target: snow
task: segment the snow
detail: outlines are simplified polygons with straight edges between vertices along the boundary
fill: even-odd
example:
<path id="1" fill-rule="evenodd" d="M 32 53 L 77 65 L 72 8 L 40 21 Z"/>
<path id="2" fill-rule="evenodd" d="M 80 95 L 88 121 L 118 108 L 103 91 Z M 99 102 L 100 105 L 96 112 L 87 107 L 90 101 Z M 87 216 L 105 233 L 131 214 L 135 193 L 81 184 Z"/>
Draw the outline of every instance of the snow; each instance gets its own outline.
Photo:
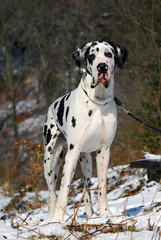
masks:
<path id="1" fill-rule="evenodd" d="M 156 159 L 161 160 L 161 155 L 157 155 L 146 152 L 144 152 L 144 155 L 146 159 Z"/>
<path id="2" fill-rule="evenodd" d="M 75 206 L 75 212 L 82 197 L 82 180 L 80 179 L 72 183 L 72 193 L 69 197 L 68 205 L 63 223 L 51 223 L 52 216 L 48 214 L 48 208 L 47 204 L 48 196 L 48 191 L 40 191 L 38 197 L 38 202 L 45 202 L 38 208 L 29 210 L 25 212 L 18 210 L 10 212 L 4 209 L 9 203 L 11 199 L 1 188 L 0 191 L 0 239 L 9 239 L 13 240 L 22 239 L 49 239 L 88 239 L 88 237 L 83 238 L 83 234 L 89 234 L 93 240 L 107 239 L 112 240 L 116 239 L 121 240 L 140 240 L 144 239 L 149 240 L 160 239 L 159 236 L 161 225 L 161 187 L 159 183 L 152 181 L 148 181 L 145 169 L 131 169 L 129 165 L 119 166 L 108 169 L 107 176 L 108 189 L 107 190 L 107 196 L 110 209 L 114 216 L 109 219 L 106 216 L 100 217 L 97 211 L 97 178 L 91 178 L 91 194 L 94 211 L 95 212 L 90 219 L 86 220 L 85 217 L 85 209 L 84 202 L 81 202 L 74 224 L 75 228 L 86 223 L 87 229 L 83 232 L 73 228 L 68 229 L 73 219 L 68 217 L 74 214 L 74 208 Z M 27 193 L 25 197 L 22 200 L 27 203 L 33 201 L 34 197 L 34 193 Z M 124 230 L 116 230 L 120 225 Z M 112 225 L 113 230 L 110 231 Z M 149 154 L 146 155 L 148 159 Z M 156 154 L 154 157 L 156 160 Z M 93 224 L 98 226 L 92 226 Z M 133 231 L 129 230 L 133 228 Z"/>

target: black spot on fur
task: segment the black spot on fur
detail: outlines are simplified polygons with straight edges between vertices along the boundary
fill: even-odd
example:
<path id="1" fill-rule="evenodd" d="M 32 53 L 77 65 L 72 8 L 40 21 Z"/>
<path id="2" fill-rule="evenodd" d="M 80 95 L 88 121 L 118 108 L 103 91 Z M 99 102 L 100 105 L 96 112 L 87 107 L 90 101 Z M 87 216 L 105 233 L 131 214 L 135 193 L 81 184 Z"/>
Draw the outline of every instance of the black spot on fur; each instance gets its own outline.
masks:
<path id="1" fill-rule="evenodd" d="M 63 149 L 62 152 L 61 152 L 59 157 L 62 159 L 63 155 Z"/>
<path id="2" fill-rule="evenodd" d="M 58 103 L 58 102 L 59 101 L 55 102 L 54 107 L 55 109 L 56 107 Z"/>
<path id="3" fill-rule="evenodd" d="M 66 121 L 67 121 L 69 110 L 69 105 L 66 110 Z"/>
<path id="4" fill-rule="evenodd" d="M 70 144 L 70 150 L 74 149 L 74 145 L 72 144 Z"/>
<path id="5" fill-rule="evenodd" d="M 44 137 L 46 138 L 47 126 L 48 125 L 44 125 Z"/>
<path id="6" fill-rule="evenodd" d="M 66 101 L 67 101 L 71 94 L 71 92 L 67 94 L 66 97 Z"/>
<path id="7" fill-rule="evenodd" d="M 89 56 L 89 52 L 91 47 L 92 46 L 88 47 L 85 53 L 85 59 L 87 60 Z"/>
<path id="8" fill-rule="evenodd" d="M 52 124 L 50 124 L 50 128 L 53 128 L 55 126 Z"/>
<path id="9" fill-rule="evenodd" d="M 63 120 L 64 108 L 64 100 L 66 96 L 64 96 L 61 100 L 59 106 L 57 114 L 59 123 L 62 127 L 63 124 Z"/>
<path id="10" fill-rule="evenodd" d="M 57 179 L 57 175 L 55 173 L 54 179 L 56 180 Z"/>
<path id="11" fill-rule="evenodd" d="M 97 42 L 93 42 L 91 45 L 91 47 L 93 47 L 97 45 L 98 43 Z"/>
<path id="12" fill-rule="evenodd" d="M 87 97 L 88 97 L 88 96 L 87 92 L 83 89 L 83 90 Z"/>
<path id="13" fill-rule="evenodd" d="M 57 137 L 57 134 L 54 134 L 53 139 Z"/>
<path id="14" fill-rule="evenodd" d="M 99 48 L 96 48 L 96 51 L 99 52 Z"/>
<path id="15" fill-rule="evenodd" d="M 46 137 L 46 145 L 48 145 L 50 141 L 52 136 L 51 131 L 52 130 L 48 129 Z"/>
<path id="16" fill-rule="evenodd" d="M 72 127 L 74 127 L 75 129 L 76 124 L 76 120 L 73 115 L 71 122 L 72 122 Z"/>
<path id="17" fill-rule="evenodd" d="M 48 176 L 51 176 L 52 171 L 51 170 L 48 174 Z"/>
<path id="18" fill-rule="evenodd" d="M 46 163 L 46 159 L 45 158 L 44 163 Z"/>
<path id="19" fill-rule="evenodd" d="M 101 152 L 101 150 L 99 150 L 98 153 L 99 155 Z"/>
<path id="20" fill-rule="evenodd" d="M 86 199 L 87 204 L 88 203 L 88 199 Z"/>
<path id="21" fill-rule="evenodd" d="M 52 150 L 51 146 L 50 148 L 49 146 L 48 151 L 51 152 Z"/>
<path id="22" fill-rule="evenodd" d="M 89 118 L 92 114 L 92 110 L 89 110 L 88 114 L 89 116 Z"/>
<path id="23" fill-rule="evenodd" d="M 113 48 L 111 48 L 111 50 L 113 53 L 114 55 L 115 53 L 115 52 Z"/>

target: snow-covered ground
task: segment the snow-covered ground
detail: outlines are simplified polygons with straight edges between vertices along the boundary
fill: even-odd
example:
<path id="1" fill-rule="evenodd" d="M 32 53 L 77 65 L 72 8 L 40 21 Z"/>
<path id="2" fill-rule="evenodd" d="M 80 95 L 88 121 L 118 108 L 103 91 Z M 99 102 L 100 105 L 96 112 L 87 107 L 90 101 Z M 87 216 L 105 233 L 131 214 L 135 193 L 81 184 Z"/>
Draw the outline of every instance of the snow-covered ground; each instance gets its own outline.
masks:
<path id="1" fill-rule="evenodd" d="M 29 209 L 25 212 L 16 210 L 11 212 L 3 210 L 7 206 L 11 199 L 1 189 L 0 208 L 0 239 L 8 239 L 12 240 L 23 239 L 86 239 L 130 240 L 144 240 L 159 240 L 161 236 L 160 227 L 161 229 L 161 188 L 159 184 L 153 181 L 149 182 L 146 174 L 146 170 L 142 169 L 131 169 L 128 165 L 123 166 L 118 166 L 108 169 L 107 175 L 108 181 L 108 192 L 107 196 L 110 208 L 114 215 L 111 219 L 105 218 L 100 218 L 97 212 L 97 178 L 92 178 L 91 183 L 91 195 L 95 214 L 87 221 L 85 218 L 85 208 L 83 200 L 79 208 L 78 207 L 82 197 L 82 180 L 80 179 L 72 183 L 68 205 L 66 210 L 64 222 L 62 223 L 51 223 L 52 217 L 47 214 L 48 209 L 47 204 L 48 195 L 48 191 L 40 191 L 38 197 L 38 203 L 41 203 L 39 208 L 33 209 Z M 22 200 L 25 205 L 33 201 L 34 193 L 28 193 Z M 72 221 L 74 215 L 77 211 L 76 219 Z"/>

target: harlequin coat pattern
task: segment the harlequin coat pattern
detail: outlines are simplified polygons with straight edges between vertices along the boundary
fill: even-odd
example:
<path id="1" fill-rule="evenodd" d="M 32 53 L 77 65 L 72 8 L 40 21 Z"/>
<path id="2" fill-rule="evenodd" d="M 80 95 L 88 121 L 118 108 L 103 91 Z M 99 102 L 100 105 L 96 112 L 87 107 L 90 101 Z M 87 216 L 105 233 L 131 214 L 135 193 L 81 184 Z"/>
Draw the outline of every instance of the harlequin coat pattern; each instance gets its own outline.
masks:
<path id="1" fill-rule="evenodd" d="M 77 88 L 69 93 L 59 98 L 49 107 L 48 111 L 47 120 L 44 126 L 44 143 L 45 147 L 44 172 L 49 191 L 49 213 L 53 214 L 53 222 L 63 221 L 64 211 L 67 205 L 67 200 L 70 186 L 76 167 L 78 160 L 80 163 L 84 178 L 84 189 L 89 189 L 90 180 L 92 175 L 92 161 L 91 152 L 96 152 L 96 157 L 98 181 L 98 211 L 100 215 L 110 217 L 112 214 L 108 206 L 106 191 L 106 174 L 109 162 L 110 152 L 110 147 L 115 135 L 117 124 L 117 116 L 116 107 L 114 99 L 114 71 L 116 64 L 119 68 L 123 68 L 125 62 L 128 56 L 128 49 L 113 42 L 96 41 L 85 44 L 76 50 L 72 55 L 75 64 L 79 67 L 82 72 L 82 78 Z M 67 148 L 61 182 L 59 196 L 57 196 L 55 191 L 57 178 L 64 148 Z M 90 192 L 86 191 L 84 199 L 87 218 L 93 214 Z"/>

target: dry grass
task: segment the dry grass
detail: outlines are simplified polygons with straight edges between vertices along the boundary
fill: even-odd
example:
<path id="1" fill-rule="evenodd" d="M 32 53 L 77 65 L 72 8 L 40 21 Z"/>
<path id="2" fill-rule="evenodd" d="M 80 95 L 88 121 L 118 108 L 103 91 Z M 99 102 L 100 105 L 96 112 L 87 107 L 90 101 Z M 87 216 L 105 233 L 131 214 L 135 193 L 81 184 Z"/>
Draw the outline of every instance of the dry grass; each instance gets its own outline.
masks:
<path id="1" fill-rule="evenodd" d="M 126 214 L 126 209 L 127 201 L 124 202 L 124 214 L 122 215 L 115 216 L 115 218 L 120 218 L 121 216 L 121 220 L 117 223 L 113 223 L 110 219 L 104 224 L 103 223 L 97 224 L 93 224 L 89 223 L 89 219 L 86 219 L 86 222 L 82 224 L 77 221 L 77 217 L 78 211 L 82 203 L 85 194 L 87 190 L 84 190 L 80 201 L 78 205 L 78 207 L 73 209 L 73 214 L 69 215 L 64 209 L 64 211 L 68 216 L 68 218 L 65 223 L 59 223 L 70 233 L 65 236 L 56 236 L 55 234 L 49 235 L 51 236 L 44 235 L 39 232 L 39 228 L 38 226 L 32 227 L 34 228 L 29 227 L 28 219 L 30 215 L 30 213 L 23 219 L 19 216 L 15 214 L 11 221 L 11 224 L 14 229 L 17 229 L 19 239 L 29 239 L 33 240 L 40 239 L 49 239 L 53 240 L 61 239 L 65 240 L 66 239 L 70 239 L 71 236 L 75 238 L 76 239 L 84 240 L 89 239 L 93 239 L 93 237 L 95 237 L 100 234 L 107 233 L 115 233 L 116 238 L 115 239 L 117 240 L 119 236 L 120 233 L 123 232 L 127 235 L 129 239 L 132 239 L 132 233 L 141 231 L 144 229 L 139 229 L 139 230 L 135 227 L 138 218 L 144 215 L 147 215 L 147 211 L 139 215 L 132 217 L 128 217 Z M 153 231 L 153 235 L 152 240 L 160 240 L 161 236 L 161 232 L 158 226 L 156 225 L 151 225 L 150 220 L 151 219 L 148 219 L 149 231 Z M 28 231 L 26 232 L 31 233 L 32 233 L 30 237 L 26 238 L 21 236 L 23 229 Z M 49 222 L 48 224 L 40 225 L 43 227 L 49 225 L 50 225 L 52 230 L 52 228 L 53 222 Z M 14 223 L 14 219 L 15 217 L 19 219 L 18 223 Z M 90 218 L 94 220 L 96 220 L 100 219 L 97 217 L 95 218 Z M 95 191 L 99 189 L 97 189 L 92 189 L 89 191 Z M 158 222 L 158 224 L 161 218 L 161 216 Z M 159 238 L 156 237 L 159 236 Z"/>

